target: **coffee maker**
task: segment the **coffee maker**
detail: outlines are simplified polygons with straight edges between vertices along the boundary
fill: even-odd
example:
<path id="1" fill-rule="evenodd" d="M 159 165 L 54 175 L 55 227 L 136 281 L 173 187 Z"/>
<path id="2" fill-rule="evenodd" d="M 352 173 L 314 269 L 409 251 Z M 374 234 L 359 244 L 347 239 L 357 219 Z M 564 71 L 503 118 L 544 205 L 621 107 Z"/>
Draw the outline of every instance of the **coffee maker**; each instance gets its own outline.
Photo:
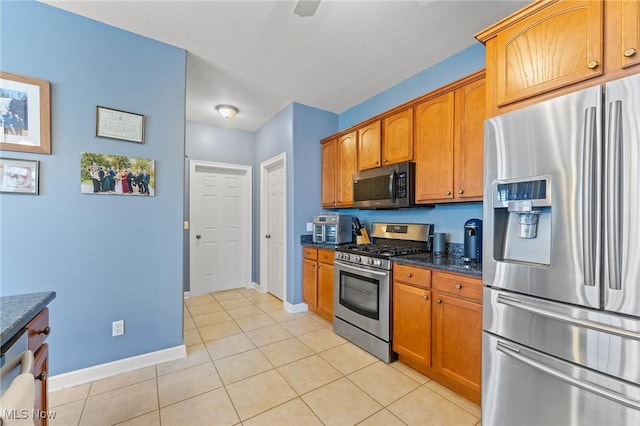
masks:
<path id="1" fill-rule="evenodd" d="M 464 223 L 464 255 L 461 259 L 466 262 L 482 262 L 482 221 L 479 219 L 470 219 Z"/>

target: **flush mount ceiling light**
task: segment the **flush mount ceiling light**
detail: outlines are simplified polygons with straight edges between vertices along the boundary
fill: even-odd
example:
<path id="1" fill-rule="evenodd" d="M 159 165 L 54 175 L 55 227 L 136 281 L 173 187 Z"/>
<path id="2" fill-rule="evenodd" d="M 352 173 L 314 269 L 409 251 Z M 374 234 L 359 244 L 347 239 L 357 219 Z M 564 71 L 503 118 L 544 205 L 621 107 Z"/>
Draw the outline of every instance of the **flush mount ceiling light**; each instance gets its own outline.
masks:
<path id="1" fill-rule="evenodd" d="M 219 105 L 215 107 L 215 108 L 222 117 L 227 118 L 231 118 L 237 114 L 238 110 L 236 107 L 229 105 Z"/>

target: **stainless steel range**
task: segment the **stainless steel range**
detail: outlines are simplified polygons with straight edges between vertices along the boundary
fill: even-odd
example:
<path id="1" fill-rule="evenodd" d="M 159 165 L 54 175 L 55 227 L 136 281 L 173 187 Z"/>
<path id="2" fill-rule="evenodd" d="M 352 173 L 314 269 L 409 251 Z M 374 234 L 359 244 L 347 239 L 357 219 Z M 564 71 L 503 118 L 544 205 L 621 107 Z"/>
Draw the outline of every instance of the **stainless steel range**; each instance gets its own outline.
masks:
<path id="1" fill-rule="evenodd" d="M 388 363 L 392 360 L 391 305 L 392 257 L 430 251 L 430 237 L 433 233 L 433 224 L 399 224 L 373 223 L 371 231 L 372 243 L 367 244 L 340 246 L 335 250 L 334 273 L 334 331 L 378 358 Z"/>

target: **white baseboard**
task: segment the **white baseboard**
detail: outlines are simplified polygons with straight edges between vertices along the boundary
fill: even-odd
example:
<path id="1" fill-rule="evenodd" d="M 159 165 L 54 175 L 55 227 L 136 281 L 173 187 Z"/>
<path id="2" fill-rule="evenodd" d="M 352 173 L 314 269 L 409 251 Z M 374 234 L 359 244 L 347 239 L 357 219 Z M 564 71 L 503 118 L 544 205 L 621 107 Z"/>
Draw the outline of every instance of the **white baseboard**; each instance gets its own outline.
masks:
<path id="1" fill-rule="evenodd" d="M 285 310 L 290 313 L 298 313 L 308 311 L 308 305 L 305 303 L 292 304 L 286 301 L 283 302 L 284 308 Z"/>
<path id="2" fill-rule="evenodd" d="M 48 382 L 49 391 L 52 392 L 106 378 L 119 374 L 128 372 L 137 369 L 183 358 L 187 356 L 185 344 L 174 347 L 106 363 L 61 374 L 49 377 Z"/>

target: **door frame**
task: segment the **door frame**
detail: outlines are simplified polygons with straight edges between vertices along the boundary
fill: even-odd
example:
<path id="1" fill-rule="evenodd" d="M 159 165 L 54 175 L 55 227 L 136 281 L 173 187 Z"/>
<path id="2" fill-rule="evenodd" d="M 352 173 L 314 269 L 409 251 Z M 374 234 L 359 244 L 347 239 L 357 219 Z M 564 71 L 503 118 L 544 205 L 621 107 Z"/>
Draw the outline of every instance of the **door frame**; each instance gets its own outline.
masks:
<path id="1" fill-rule="evenodd" d="M 252 174 L 252 166 L 203 161 L 197 160 L 189 160 L 189 240 L 188 244 L 189 250 L 189 281 L 193 278 L 192 245 L 191 224 L 193 223 L 195 199 L 196 178 L 197 174 L 196 169 L 199 167 L 204 169 L 208 172 L 238 175 L 242 176 L 241 182 L 244 192 L 243 204 L 246 203 L 247 207 L 244 211 L 240 220 L 245 231 L 242 240 L 243 250 L 242 268 L 241 266 L 242 281 L 247 289 L 252 287 L 253 241 L 252 215 L 253 207 Z M 191 290 L 191 281 L 189 284 L 189 290 Z"/>
<path id="2" fill-rule="evenodd" d="M 268 245 L 265 236 L 268 232 L 268 179 L 269 169 L 277 166 L 282 165 L 285 177 L 284 193 L 283 220 L 283 246 L 284 250 L 283 257 L 283 292 L 282 299 L 286 304 L 287 298 L 287 260 L 287 198 L 287 180 L 286 151 L 260 163 L 260 169 L 261 176 L 260 183 L 260 290 L 263 294 L 268 292 L 268 264 L 267 257 Z"/>

